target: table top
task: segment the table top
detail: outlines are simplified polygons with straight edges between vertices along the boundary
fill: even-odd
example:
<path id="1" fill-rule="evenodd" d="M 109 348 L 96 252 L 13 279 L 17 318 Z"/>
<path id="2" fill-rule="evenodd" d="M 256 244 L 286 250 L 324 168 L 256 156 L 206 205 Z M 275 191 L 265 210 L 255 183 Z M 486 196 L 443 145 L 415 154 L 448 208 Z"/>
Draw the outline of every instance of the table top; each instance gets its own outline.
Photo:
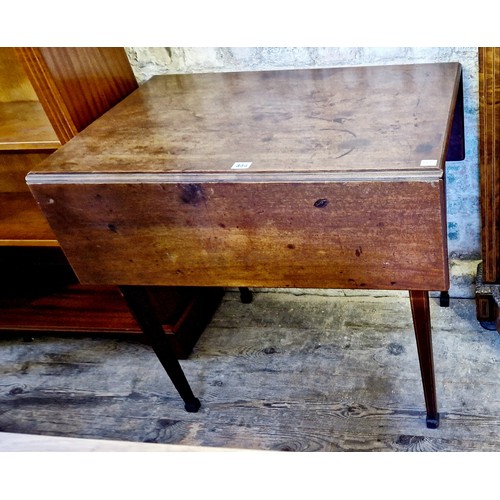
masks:
<path id="1" fill-rule="evenodd" d="M 308 180 L 312 176 L 316 179 L 365 180 L 385 178 L 435 179 L 442 178 L 448 140 L 461 74 L 460 63 L 432 63 L 428 64 L 337 68 L 155 76 L 64 146 L 28 176 L 28 183 L 83 182 L 162 178 L 166 182 L 189 181 L 194 174 L 197 180 L 216 181 Z"/>

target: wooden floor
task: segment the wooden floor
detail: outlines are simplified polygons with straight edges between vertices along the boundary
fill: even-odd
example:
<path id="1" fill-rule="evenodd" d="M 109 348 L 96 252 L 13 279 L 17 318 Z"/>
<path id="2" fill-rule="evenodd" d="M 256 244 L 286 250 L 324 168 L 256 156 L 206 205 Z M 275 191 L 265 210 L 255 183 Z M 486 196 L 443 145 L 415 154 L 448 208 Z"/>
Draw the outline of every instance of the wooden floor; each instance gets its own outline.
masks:
<path id="1" fill-rule="evenodd" d="M 500 451 L 500 334 L 483 329 L 476 321 L 474 300 L 452 299 L 449 308 L 440 308 L 436 299 L 431 300 L 437 385 L 441 424 L 437 431 L 425 428 L 424 402 L 408 301 L 405 296 L 363 297 L 326 296 L 314 293 L 299 294 L 270 291 L 256 293 L 252 304 L 241 304 L 237 293 L 229 291 L 189 359 L 181 362 L 194 391 L 202 400 L 202 409 L 197 414 L 187 413 L 150 348 L 134 338 L 75 336 L 42 336 L 29 343 L 16 336 L 0 339 L 0 432 L 182 445 L 264 450 L 311 451 Z"/>

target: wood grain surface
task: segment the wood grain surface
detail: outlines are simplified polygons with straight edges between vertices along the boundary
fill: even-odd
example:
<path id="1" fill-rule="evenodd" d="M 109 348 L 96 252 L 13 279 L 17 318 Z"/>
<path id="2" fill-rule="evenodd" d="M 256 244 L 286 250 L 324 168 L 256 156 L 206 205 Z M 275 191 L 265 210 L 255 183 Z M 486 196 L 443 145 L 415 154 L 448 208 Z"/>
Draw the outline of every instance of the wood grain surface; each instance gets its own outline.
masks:
<path id="1" fill-rule="evenodd" d="M 37 95 L 21 64 L 16 55 L 15 49 L 11 47 L 0 47 L 0 151 L 35 149 L 53 149 L 61 145 L 40 103 Z"/>
<path id="2" fill-rule="evenodd" d="M 16 150 L 54 150 L 61 145 L 40 103 L 32 101 L 20 101 L 12 103 L 4 103 L 0 102 L 0 152 Z"/>
<path id="3" fill-rule="evenodd" d="M 249 170 L 236 172 L 242 177 L 259 173 L 281 172 L 289 176 L 294 172 L 323 171 L 343 173 L 349 176 L 386 172 L 396 175 L 426 173 L 436 178 L 441 177 L 461 73 L 460 65 L 456 63 L 439 64 L 205 74 L 155 76 L 76 138 L 41 168 L 36 173 L 118 173 L 194 172 L 203 173 L 236 173 L 230 169 L 235 162 L 253 162 Z"/>
<path id="4" fill-rule="evenodd" d="M 82 283 L 194 286 L 229 286 L 446 290 L 448 282 L 443 185 L 439 182 L 280 183 L 148 184 L 118 184 L 36 185 L 35 195 L 69 260 Z"/>
<path id="5" fill-rule="evenodd" d="M 80 331 L 127 332 L 138 329 L 118 290 L 83 287 L 65 287 L 76 281 L 63 254 L 57 252 L 59 243 L 27 187 L 24 176 L 58 146 L 68 140 L 138 87 L 124 49 L 119 47 L 20 47 L 15 48 L 0 48 L 0 245 L 2 252 L 2 291 L 0 299 L 0 327 L 2 331 Z M 155 292 L 166 334 L 174 336 L 177 356 L 185 357 L 216 307 L 223 291 L 210 289 L 199 291 L 185 288 L 178 290 L 172 289 Z M 56 266 L 45 250 L 54 250 L 63 259 Z M 72 280 L 61 279 L 61 274 L 66 278 L 72 274 Z"/>
<path id="6" fill-rule="evenodd" d="M 60 246 L 44 215 L 34 201 L 33 198 L 29 192 L 12 192 L 8 193 L 1 193 L 0 200 L 0 246 Z"/>
<path id="7" fill-rule="evenodd" d="M 108 112 L 28 175 L 27 181 L 82 283 L 211 286 L 260 286 L 444 290 L 448 288 L 445 207 L 442 179 L 448 139 L 461 80 L 461 69 L 458 63 L 167 76 L 155 77 Z M 232 170 L 233 161 L 252 162 L 248 169 Z"/>
<path id="8" fill-rule="evenodd" d="M 25 69 L 44 108 L 45 112 L 61 142 L 65 143 L 131 92 L 136 89 L 138 85 L 123 48 L 119 47 L 18 47 L 16 52 Z"/>
<path id="9" fill-rule="evenodd" d="M 27 102 L 38 102 L 38 98 L 19 60 L 13 47 L 0 47 L 0 102 L 4 103 Z"/>
<path id="10" fill-rule="evenodd" d="M 0 47 L 0 246 L 19 245 L 57 245 L 54 235 L 26 185 L 25 176 L 32 167 L 43 160 L 61 144 L 45 114 L 35 92 L 20 63 L 13 48 L 9 47 Z"/>
<path id="11" fill-rule="evenodd" d="M 483 268 L 483 278 L 485 283 L 498 283 L 500 279 L 500 184 L 498 180 L 500 175 L 499 153 L 500 145 L 500 47 L 479 47 L 479 81 L 480 89 L 479 96 L 480 136 L 479 141 L 480 171 L 481 210 L 482 228 L 481 233 Z"/>
<path id="12" fill-rule="evenodd" d="M 23 192 L 31 195 L 30 191 L 26 183 L 25 177 L 27 172 L 36 165 L 48 157 L 51 151 L 37 151 L 39 152 L 17 150 L 14 148 L 8 151 L 0 151 L 0 193 L 17 192 Z M 33 199 L 33 205 L 37 204 Z"/>
<path id="13" fill-rule="evenodd" d="M 5 432 L 197 446 L 296 451 L 500 451 L 500 394 L 498 390 L 500 335 L 482 329 L 475 319 L 475 301 L 466 299 L 451 300 L 449 308 L 441 308 L 431 299 L 436 376 L 441 422 L 439 429 L 426 429 L 423 395 L 408 297 L 330 297 L 306 290 L 300 293 L 256 292 L 252 304 L 241 304 L 238 292 L 228 292 L 214 318 L 198 342 L 191 357 L 181 363 L 203 405 L 199 413 L 186 413 L 180 400 L 151 349 L 140 342 L 114 338 L 77 336 L 79 338 L 41 337 L 30 343 L 3 337 L 0 341 L 0 431 Z"/>

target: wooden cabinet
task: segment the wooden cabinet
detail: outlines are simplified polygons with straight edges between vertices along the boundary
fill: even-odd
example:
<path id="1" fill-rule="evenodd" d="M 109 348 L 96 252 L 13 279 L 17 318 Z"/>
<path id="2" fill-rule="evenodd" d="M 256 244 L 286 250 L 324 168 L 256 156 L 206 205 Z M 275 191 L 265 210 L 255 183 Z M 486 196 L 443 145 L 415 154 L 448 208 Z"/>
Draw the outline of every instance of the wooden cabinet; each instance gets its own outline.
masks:
<path id="1" fill-rule="evenodd" d="M 58 148 L 61 144 L 26 74 L 13 49 L 1 47 L 0 52 L 0 198 L 1 208 L 0 231 L 0 246 L 58 246 L 57 241 L 43 215 L 35 203 L 25 182 L 25 176 L 29 170 Z"/>
<path id="2" fill-rule="evenodd" d="M 479 54 L 479 153 L 481 213 L 482 226 L 481 230 L 482 260 L 478 267 L 476 289 L 477 318 L 485 328 L 500 331 L 499 307 L 500 301 L 500 158 L 499 153 L 500 131 L 500 47 L 479 47 Z"/>
<path id="3" fill-rule="evenodd" d="M 0 331 L 130 332 L 141 333 L 116 286 L 92 287 L 80 285 L 64 255 L 54 234 L 26 185 L 25 177 L 29 171 L 138 87 L 137 83 L 123 48 L 21 48 L 1 47 L 0 52 L 0 267 L 2 278 L 0 282 Z M 220 301 L 223 289 L 207 290 L 192 288 L 170 288 L 156 289 L 156 303 L 163 318 L 166 333 L 177 337 L 179 357 L 186 356 Z"/>
<path id="4" fill-rule="evenodd" d="M 17 313 L 12 305 L 25 305 L 32 299 L 74 279 L 70 269 L 66 264 L 56 238 L 34 200 L 25 182 L 26 173 L 55 151 L 61 144 L 14 49 L 3 46 L 0 50 L 0 265 L 1 277 L 0 296 L 2 307 L 0 311 L 0 329 L 15 329 L 16 324 L 26 325 L 30 318 Z M 15 321 L 6 319 L 11 314 L 15 317 Z"/>

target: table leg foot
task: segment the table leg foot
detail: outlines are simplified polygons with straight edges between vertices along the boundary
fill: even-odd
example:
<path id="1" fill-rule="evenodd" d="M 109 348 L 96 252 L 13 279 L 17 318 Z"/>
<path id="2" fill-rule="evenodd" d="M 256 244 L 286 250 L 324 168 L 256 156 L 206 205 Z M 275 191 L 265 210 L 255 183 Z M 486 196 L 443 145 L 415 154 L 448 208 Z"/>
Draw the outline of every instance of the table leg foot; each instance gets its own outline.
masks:
<path id="1" fill-rule="evenodd" d="M 450 303 L 450 299 L 449 292 L 445 291 L 441 291 L 440 294 L 440 300 L 439 302 L 441 307 L 449 307 Z"/>
<path id="2" fill-rule="evenodd" d="M 240 294 L 240 298 L 241 302 L 247 304 L 252 302 L 253 300 L 253 296 L 252 291 L 248 289 L 250 288 L 244 287 L 239 287 Z"/>
<path id="3" fill-rule="evenodd" d="M 194 398 L 194 399 L 188 402 L 185 402 L 185 409 L 187 412 L 194 413 L 198 412 L 201 406 L 201 402 L 198 398 Z"/>
<path id="4" fill-rule="evenodd" d="M 439 423 L 439 415 L 437 409 L 437 402 L 433 358 L 431 331 L 430 312 L 429 295 L 427 291 L 411 291 L 409 292 L 418 354 L 427 415 L 427 428 L 437 428 Z"/>
<path id="5" fill-rule="evenodd" d="M 120 289 L 131 311 L 146 337 L 150 342 L 153 349 L 158 358 L 177 391 L 184 402 L 186 411 L 191 412 L 197 412 L 201 405 L 200 401 L 195 397 L 187 380 L 175 353 L 175 348 L 170 338 L 164 331 L 161 322 L 158 318 L 146 286 L 121 286 Z"/>
<path id="6" fill-rule="evenodd" d="M 427 415 L 426 420 L 426 422 L 427 428 L 432 429 L 436 429 L 439 427 L 440 417 L 439 413 L 436 414 L 432 416 Z"/>

